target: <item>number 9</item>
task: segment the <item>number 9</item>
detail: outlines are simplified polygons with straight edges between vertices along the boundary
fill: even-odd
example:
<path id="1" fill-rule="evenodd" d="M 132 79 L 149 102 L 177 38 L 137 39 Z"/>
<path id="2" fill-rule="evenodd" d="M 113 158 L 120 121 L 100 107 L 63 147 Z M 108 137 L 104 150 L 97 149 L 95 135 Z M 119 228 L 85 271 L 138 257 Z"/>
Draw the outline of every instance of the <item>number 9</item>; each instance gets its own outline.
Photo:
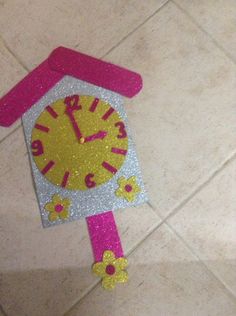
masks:
<path id="1" fill-rule="evenodd" d="M 38 156 L 43 154 L 44 153 L 43 148 L 42 142 L 40 140 L 36 140 L 32 142 L 31 147 L 33 156 Z"/>

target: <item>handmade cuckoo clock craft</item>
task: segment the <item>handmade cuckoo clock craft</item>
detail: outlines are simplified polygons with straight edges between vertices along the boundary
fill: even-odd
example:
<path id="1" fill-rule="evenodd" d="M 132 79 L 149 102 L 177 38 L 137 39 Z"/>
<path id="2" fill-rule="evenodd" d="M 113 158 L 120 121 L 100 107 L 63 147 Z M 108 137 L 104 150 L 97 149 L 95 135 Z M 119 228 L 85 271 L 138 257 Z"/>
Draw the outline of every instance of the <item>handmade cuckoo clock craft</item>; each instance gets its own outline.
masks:
<path id="1" fill-rule="evenodd" d="M 37 67 L 0 100 L 0 125 L 8 127 L 22 116 L 23 125 L 42 219 L 43 226 L 47 227 L 68 222 L 82 218 L 86 218 L 95 259 L 93 271 L 102 278 L 102 284 L 104 288 L 109 289 L 113 288 L 116 282 L 125 282 L 127 278 L 126 266 L 128 261 L 123 257 L 123 251 L 113 215 L 113 211 L 143 203 L 147 199 L 134 146 L 123 105 L 123 96 L 131 98 L 137 94 L 142 88 L 142 80 L 139 74 L 120 67 L 71 50 L 63 47 L 59 47 L 53 51 L 49 58 Z"/>

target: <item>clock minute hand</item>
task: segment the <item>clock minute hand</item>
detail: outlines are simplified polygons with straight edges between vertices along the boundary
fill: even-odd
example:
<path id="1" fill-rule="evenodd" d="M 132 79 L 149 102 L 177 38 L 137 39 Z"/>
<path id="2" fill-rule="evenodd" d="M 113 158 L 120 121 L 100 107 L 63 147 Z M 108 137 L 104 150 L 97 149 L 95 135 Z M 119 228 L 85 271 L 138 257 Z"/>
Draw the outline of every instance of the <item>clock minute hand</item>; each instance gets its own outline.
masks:
<path id="1" fill-rule="evenodd" d="M 76 121 L 74 116 L 73 112 L 80 109 L 82 107 L 76 106 L 67 106 L 66 109 L 65 113 L 67 114 L 71 122 L 77 138 L 80 142 L 80 140 L 82 136 L 82 134 Z"/>
<path id="2" fill-rule="evenodd" d="M 106 131 L 99 131 L 98 133 L 91 135 L 87 137 L 86 137 L 84 142 L 89 142 L 99 139 L 104 139 L 106 137 L 107 133 Z"/>

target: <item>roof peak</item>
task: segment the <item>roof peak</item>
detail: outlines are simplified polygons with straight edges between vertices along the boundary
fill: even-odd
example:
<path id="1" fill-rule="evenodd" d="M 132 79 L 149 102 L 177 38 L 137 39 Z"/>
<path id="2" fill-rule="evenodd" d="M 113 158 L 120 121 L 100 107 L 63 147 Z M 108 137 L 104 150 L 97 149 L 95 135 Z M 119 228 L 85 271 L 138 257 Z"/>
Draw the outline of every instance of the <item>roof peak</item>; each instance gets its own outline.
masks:
<path id="1" fill-rule="evenodd" d="M 19 118 L 46 93 L 58 82 L 66 75 L 68 75 L 115 92 L 124 96 L 131 98 L 137 94 L 142 89 L 142 79 L 140 75 L 127 69 L 121 67 L 64 47 L 59 47 L 54 50 L 47 59 L 32 71 L 24 78 L 4 96 L 0 100 L 0 125 L 5 126 L 10 126 Z"/>

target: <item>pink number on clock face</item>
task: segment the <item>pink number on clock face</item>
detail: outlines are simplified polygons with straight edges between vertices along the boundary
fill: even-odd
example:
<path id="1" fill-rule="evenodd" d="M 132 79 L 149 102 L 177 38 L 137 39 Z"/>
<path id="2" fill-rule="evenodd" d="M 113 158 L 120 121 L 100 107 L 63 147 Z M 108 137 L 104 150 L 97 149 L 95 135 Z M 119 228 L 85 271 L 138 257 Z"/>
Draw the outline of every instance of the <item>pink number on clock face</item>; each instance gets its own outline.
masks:
<path id="1" fill-rule="evenodd" d="M 115 122 L 115 127 L 118 127 L 119 129 L 119 133 L 117 137 L 118 138 L 126 138 L 127 136 L 127 134 L 124 123 L 121 121 L 116 123 Z"/>
<path id="2" fill-rule="evenodd" d="M 46 106 L 44 113 L 36 122 L 32 134 L 31 148 L 34 160 L 41 173 L 51 182 L 66 189 L 78 190 L 84 190 L 96 187 L 106 182 L 116 174 L 124 162 L 128 151 L 128 142 L 125 124 L 117 111 L 109 104 L 95 97 L 72 95 Z M 61 141 L 57 143 L 59 153 L 64 155 L 63 146 L 70 146 L 71 150 L 67 151 L 65 158 L 63 155 L 63 166 L 58 161 L 55 146 L 53 138 L 60 137 L 60 133 L 64 132 L 68 128 L 68 140 L 61 137 Z M 93 166 L 93 169 L 83 168 L 84 161 L 82 159 L 83 155 L 87 157 Z M 97 159 L 94 155 L 89 153 L 93 150 L 93 143 L 101 153 Z M 71 159 L 71 153 L 77 157 L 80 162 L 76 167 Z M 85 126 L 83 120 L 88 121 Z M 58 127 L 62 124 L 64 129 Z M 69 138 L 70 133 L 73 137 Z"/>
<path id="3" fill-rule="evenodd" d="M 64 102 L 67 106 L 72 107 L 79 107 L 79 96 L 77 95 L 72 95 L 74 96 L 69 96 L 65 98 Z"/>
<path id="4" fill-rule="evenodd" d="M 42 142 L 40 140 L 36 140 L 34 141 L 33 141 L 31 145 L 32 151 L 33 156 L 38 156 L 43 154 L 44 153 L 43 148 Z"/>
<path id="5" fill-rule="evenodd" d="M 94 176 L 94 174 L 90 173 L 87 175 L 86 175 L 85 179 L 85 183 L 88 188 L 92 188 L 96 186 L 96 184 L 92 179 Z"/>
<path id="6" fill-rule="evenodd" d="M 64 174 L 61 184 L 61 187 L 65 188 L 68 182 L 70 174 L 69 171 L 66 171 Z"/>

